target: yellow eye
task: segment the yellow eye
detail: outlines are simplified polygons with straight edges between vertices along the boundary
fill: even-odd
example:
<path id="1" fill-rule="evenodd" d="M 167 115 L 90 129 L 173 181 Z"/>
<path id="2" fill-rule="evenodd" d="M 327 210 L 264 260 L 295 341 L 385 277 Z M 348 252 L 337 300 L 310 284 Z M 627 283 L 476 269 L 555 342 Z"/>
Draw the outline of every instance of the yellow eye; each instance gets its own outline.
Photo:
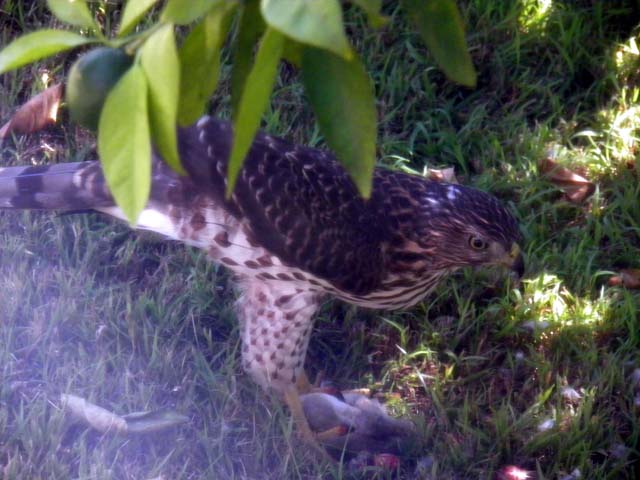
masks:
<path id="1" fill-rule="evenodd" d="M 488 248 L 488 243 L 483 239 L 479 237 L 475 236 L 471 236 L 469 239 L 469 244 L 472 249 L 477 250 L 484 250 Z"/>

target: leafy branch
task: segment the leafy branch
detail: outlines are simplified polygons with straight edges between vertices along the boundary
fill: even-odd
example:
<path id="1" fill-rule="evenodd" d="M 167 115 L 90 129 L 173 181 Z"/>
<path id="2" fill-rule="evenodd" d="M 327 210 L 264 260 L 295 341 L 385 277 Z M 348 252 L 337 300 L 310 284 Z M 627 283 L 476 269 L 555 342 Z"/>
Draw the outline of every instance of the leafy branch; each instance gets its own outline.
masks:
<path id="1" fill-rule="evenodd" d="M 73 118 L 85 126 L 98 129 L 98 148 L 109 188 L 130 221 L 134 223 L 146 203 L 150 189 L 151 143 L 174 170 L 184 174 L 177 148 L 176 125 L 186 126 L 196 121 L 203 113 L 218 83 L 222 45 L 227 37 L 232 36 L 233 61 L 231 78 L 234 140 L 228 167 L 228 196 L 232 193 L 237 176 L 259 126 L 273 88 L 280 60 L 284 58 L 301 69 L 305 89 L 326 140 L 365 197 L 370 194 L 376 142 L 376 113 L 373 87 L 362 62 L 345 33 L 342 4 L 337 0 L 167 0 L 157 17 L 147 28 L 135 30 L 158 0 L 129 0 L 123 9 L 119 29 L 111 39 L 97 24 L 85 0 L 47 0 L 48 7 L 58 19 L 81 30 L 82 34 L 64 30 L 45 29 L 27 34 L 15 40 L 0 51 L 0 74 L 55 54 L 88 44 L 100 46 L 78 59 L 72 68 L 67 87 L 67 102 Z M 454 0 L 401 0 L 403 9 L 446 75 L 452 80 L 470 87 L 475 86 L 476 75 L 466 46 L 462 21 Z M 372 28 L 382 27 L 387 20 L 381 13 L 382 0 L 351 0 L 364 11 Z M 189 31 L 179 46 L 176 40 L 176 26 L 189 26 Z"/>

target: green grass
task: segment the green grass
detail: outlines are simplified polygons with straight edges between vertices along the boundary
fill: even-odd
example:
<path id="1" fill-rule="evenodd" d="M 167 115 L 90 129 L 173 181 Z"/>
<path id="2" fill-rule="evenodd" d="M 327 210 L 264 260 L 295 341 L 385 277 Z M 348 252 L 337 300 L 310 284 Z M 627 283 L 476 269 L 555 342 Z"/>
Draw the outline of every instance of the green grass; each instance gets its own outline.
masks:
<path id="1" fill-rule="evenodd" d="M 390 2 L 385 10 L 394 22 L 380 32 L 368 31 L 355 39 L 375 82 L 378 99 L 380 165 L 415 171 L 454 165 L 461 181 L 495 193 L 516 210 L 527 238 L 528 273 L 521 287 L 510 289 L 492 275 L 468 271 L 449 280 L 422 304 L 407 312 L 379 313 L 330 302 L 323 307 L 311 342 L 307 365 L 311 375 L 322 370 L 341 387 L 368 386 L 389 396 L 392 411 L 412 415 L 420 435 L 402 459 L 402 478 L 458 479 L 496 478 L 497 470 L 510 463 L 535 472 L 539 479 L 562 479 L 578 468 L 586 479 L 637 478 L 640 388 L 632 374 L 640 365 L 640 293 L 606 285 L 611 271 L 640 267 L 640 178 L 637 165 L 640 128 L 640 57 L 635 41 L 640 20 L 637 2 L 467 0 L 460 3 L 467 23 L 470 47 L 479 75 L 478 89 L 468 90 L 448 83 Z M 319 461 L 295 440 L 286 410 L 252 383 L 241 371 L 231 278 L 198 251 L 128 231 L 126 227 L 101 216 L 3 212 L 0 221 L 0 477 L 11 479 L 341 478 L 348 468 Z M 118 437 L 71 424 L 60 409 L 59 393 L 77 394 L 117 413 L 170 408 L 191 417 L 188 424 L 157 435 Z M 1 165 L 39 163 L 87 156 L 92 138 L 64 121 L 59 127 L 2 145 Z M 284 69 L 264 124 L 267 130 L 304 144 L 323 145 L 295 72 Z M 0 77 L 0 115 L 2 119 L 46 83 L 43 74 L 60 81 L 72 57 L 63 57 Z M 540 175 L 536 164 L 553 148 L 562 163 L 587 175 L 597 186 L 596 193 L 582 205 L 565 202 L 560 191 Z M 9 1 L 0 6 L 0 45 L 21 33 L 52 23 L 41 3 Z M 224 82 L 212 109 L 222 116 L 228 115 L 228 85 Z M 358 15 L 350 15 L 350 28 L 359 33 L 365 22 Z M 577 390 L 582 398 L 571 401 L 562 396 L 564 386 Z M 554 428 L 540 432 L 540 424 L 553 418 Z"/>

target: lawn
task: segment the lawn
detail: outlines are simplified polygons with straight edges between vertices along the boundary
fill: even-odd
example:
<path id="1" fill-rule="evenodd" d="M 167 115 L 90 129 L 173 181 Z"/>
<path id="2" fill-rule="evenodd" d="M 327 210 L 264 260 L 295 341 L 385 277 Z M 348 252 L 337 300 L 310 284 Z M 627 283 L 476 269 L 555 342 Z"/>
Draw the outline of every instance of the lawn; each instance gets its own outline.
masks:
<path id="1" fill-rule="evenodd" d="M 393 1 L 384 3 L 392 22 L 377 32 L 365 28 L 366 20 L 351 7 L 348 14 L 349 29 L 375 83 L 379 116 L 378 165 L 423 174 L 429 169 L 454 167 L 459 181 L 494 193 L 517 212 L 526 240 L 527 272 L 521 286 L 508 285 L 496 272 L 464 272 L 451 278 L 415 308 L 401 312 L 368 311 L 329 301 L 323 306 L 308 350 L 307 369 L 312 376 L 320 371 L 341 388 L 367 387 L 385 401 L 393 414 L 409 416 L 417 425 L 417 436 L 402 456 L 398 473 L 364 472 L 320 459 L 297 439 L 285 407 L 259 389 L 241 370 L 232 278 L 199 251 L 130 230 L 124 225 L 101 215 L 0 212 L 0 477 L 10 479 L 163 479 L 362 478 L 479 479 L 508 478 L 505 467 L 516 466 L 538 479 L 628 479 L 640 477 L 638 441 L 640 434 L 640 292 L 614 281 L 622 269 L 640 269 L 640 51 L 640 5 L 635 1 L 469 0 L 459 2 L 478 79 L 476 90 L 448 83 L 418 39 L 406 27 Z M 189 422 L 154 434 L 126 435 L 103 434 L 70 420 L 61 407 L 60 394 L 75 394 L 116 413 L 170 410 L 189 417 Z M 93 157 L 94 138 L 68 122 L 64 116 L 58 125 L 38 134 L 18 137 L 1 145 L 0 166 L 45 163 Z M 262 128 L 296 142 L 319 146 L 323 143 L 294 68 L 283 66 Z M 71 53 L 0 77 L 0 121 L 5 121 L 17 106 L 48 85 L 62 80 L 75 55 Z M 43 2 L 7 0 L 0 4 L 0 47 L 23 32 L 54 25 Z M 593 195 L 573 201 L 540 165 L 548 157 L 594 183 Z M 228 61 L 225 55 L 221 87 L 211 105 L 212 113 L 229 117 Z M 117 2 L 102 2 L 101 22 L 117 22 Z"/>

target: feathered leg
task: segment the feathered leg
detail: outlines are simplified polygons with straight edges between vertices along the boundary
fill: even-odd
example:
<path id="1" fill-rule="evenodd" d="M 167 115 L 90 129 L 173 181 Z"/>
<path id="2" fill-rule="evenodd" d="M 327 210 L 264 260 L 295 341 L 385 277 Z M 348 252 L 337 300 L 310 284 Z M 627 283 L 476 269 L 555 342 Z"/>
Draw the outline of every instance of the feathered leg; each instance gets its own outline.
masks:
<path id="1" fill-rule="evenodd" d="M 309 339 L 313 325 L 313 315 L 318 307 L 318 296 L 313 292 L 302 290 L 289 282 L 273 281 L 269 282 L 245 280 L 240 283 L 244 291 L 238 302 L 238 307 L 241 329 L 243 366 L 256 382 L 267 390 L 273 390 L 282 397 L 290 411 L 298 432 L 304 440 L 325 454 L 324 450 L 319 446 L 317 436 L 311 431 L 300 401 L 300 394 L 309 392 L 311 387 L 303 368 Z"/>

